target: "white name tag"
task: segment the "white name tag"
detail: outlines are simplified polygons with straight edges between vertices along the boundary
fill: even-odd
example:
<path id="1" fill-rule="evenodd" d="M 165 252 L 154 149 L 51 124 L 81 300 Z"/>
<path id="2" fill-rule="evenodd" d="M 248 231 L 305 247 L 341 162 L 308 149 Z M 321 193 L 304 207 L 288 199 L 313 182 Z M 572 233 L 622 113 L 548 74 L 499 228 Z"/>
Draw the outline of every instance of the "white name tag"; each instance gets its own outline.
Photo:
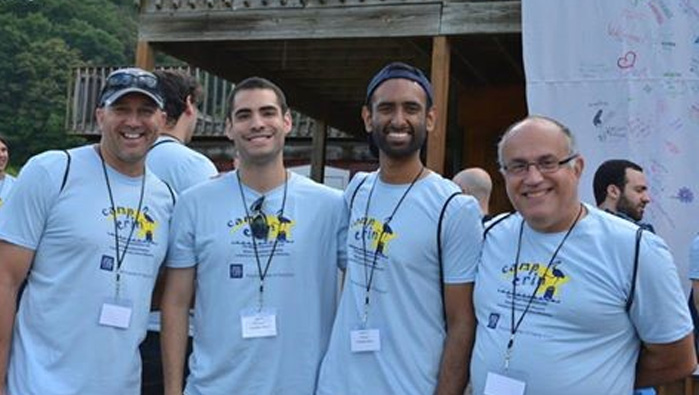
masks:
<path id="1" fill-rule="evenodd" d="M 266 308 L 259 311 L 255 310 L 251 311 L 247 310 L 240 313 L 241 317 L 242 337 L 247 339 L 248 338 L 273 337 L 277 336 L 276 313 L 273 309 Z"/>
<path id="2" fill-rule="evenodd" d="M 381 350 L 380 331 L 377 329 L 365 329 L 361 330 L 352 330 L 350 334 L 351 336 L 351 352 L 376 352 Z"/>
<path id="3" fill-rule="evenodd" d="M 488 372 L 484 392 L 485 395 L 523 395 L 525 391 L 526 383 L 522 381 L 493 372 Z"/>
<path id="4" fill-rule="evenodd" d="M 112 301 L 103 303 L 100 314 L 99 321 L 100 325 L 124 329 L 129 328 L 132 311 L 129 301 L 121 302 Z"/>

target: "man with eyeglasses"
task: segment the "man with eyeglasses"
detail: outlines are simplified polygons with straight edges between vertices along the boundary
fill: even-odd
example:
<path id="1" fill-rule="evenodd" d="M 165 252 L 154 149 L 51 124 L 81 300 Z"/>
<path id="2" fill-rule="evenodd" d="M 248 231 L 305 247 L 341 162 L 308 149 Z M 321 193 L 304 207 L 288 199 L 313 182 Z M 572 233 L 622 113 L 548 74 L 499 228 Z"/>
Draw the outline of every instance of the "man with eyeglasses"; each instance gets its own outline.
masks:
<path id="1" fill-rule="evenodd" d="M 498 144 L 498 158 L 510 200 L 517 211 L 513 215 L 493 220 L 487 228 L 474 294 L 478 324 L 471 368 L 474 390 L 478 394 L 562 394 L 566 393 L 597 394 L 631 394 L 634 387 L 652 386 L 686 376 L 692 372 L 696 364 L 693 348 L 692 324 L 673 260 L 664 241 L 647 231 L 637 240 L 638 226 L 581 202 L 577 191 L 585 160 L 577 152 L 573 135 L 565 126 L 550 118 L 531 116 L 510 126 Z M 638 247 L 639 253 L 635 272 L 634 253 Z"/>
<path id="2" fill-rule="evenodd" d="M 338 266 L 344 266 L 344 241 L 346 237 L 346 212 L 341 193 L 286 170 L 282 161 L 285 138 L 292 128 L 292 119 L 284 94 L 278 86 L 265 78 L 251 77 L 237 84 L 229 96 L 226 117 L 226 134 L 234 143 L 240 160 L 238 169 L 187 190 L 179 200 L 173 218 L 162 307 L 163 324 L 161 333 L 166 395 L 183 393 L 183 370 L 191 299 L 195 295 L 193 325 L 193 349 L 189 362 L 190 373 L 186 380 L 185 392 L 190 395 L 217 394 L 314 394 L 321 357 L 326 349 L 335 310 Z"/>
<path id="3" fill-rule="evenodd" d="M 167 185 L 145 168 L 145 156 L 164 122 L 163 101 L 154 75 L 140 69 L 130 68 L 115 71 L 108 76 L 99 97 L 95 115 L 102 134 L 100 143 L 63 151 L 49 151 L 33 157 L 22 169 L 6 207 L 0 211 L 0 395 L 92 394 L 121 395 L 140 393 L 141 361 L 138 346 L 145 336 L 151 296 L 156 274 L 166 252 L 169 221 L 174 205 L 174 197 Z M 15 316 L 15 303 L 18 288 L 26 276 L 27 283 Z"/>
<path id="4" fill-rule="evenodd" d="M 419 154 L 428 133 L 432 132 L 436 118 L 430 82 L 420 70 L 407 64 L 396 62 L 388 65 L 378 72 L 369 83 L 362 113 L 365 128 L 379 149 L 379 171 L 356 175 L 345 192 L 345 199 L 351 210 L 347 243 L 348 257 L 343 292 L 328 351 L 323 361 L 317 393 L 322 395 L 365 394 L 463 394 L 468 378 L 468 366 L 475 326 L 472 302 L 473 281 L 482 238 L 481 214 L 475 198 L 461 194 L 456 184 L 425 168 Z"/>

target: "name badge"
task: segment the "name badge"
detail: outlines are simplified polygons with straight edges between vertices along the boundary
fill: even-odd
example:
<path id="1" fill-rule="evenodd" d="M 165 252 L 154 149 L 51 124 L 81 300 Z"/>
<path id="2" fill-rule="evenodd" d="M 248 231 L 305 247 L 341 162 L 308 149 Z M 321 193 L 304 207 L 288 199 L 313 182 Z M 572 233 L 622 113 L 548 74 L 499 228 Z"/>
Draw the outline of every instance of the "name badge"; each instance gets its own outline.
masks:
<path id="1" fill-rule="evenodd" d="M 488 372 L 485 385 L 484 394 L 487 395 L 524 395 L 526 386 L 526 382 L 493 372 Z"/>
<path id="2" fill-rule="evenodd" d="M 245 310 L 240 313 L 241 317 L 242 337 L 246 339 L 250 338 L 273 337 L 277 336 L 276 313 L 275 309 L 265 308 L 259 311 L 257 309 L 251 310 Z"/>
<path id="3" fill-rule="evenodd" d="M 350 332 L 351 338 L 351 352 L 377 352 L 381 350 L 381 342 L 379 329 L 363 329 L 359 330 L 353 330 Z"/>
<path id="4" fill-rule="evenodd" d="M 116 300 L 112 299 L 104 302 L 102 305 L 99 318 L 99 324 L 105 326 L 113 327 L 121 329 L 125 329 L 129 328 L 132 314 L 132 305 L 130 301 L 125 299 L 121 300 Z"/>

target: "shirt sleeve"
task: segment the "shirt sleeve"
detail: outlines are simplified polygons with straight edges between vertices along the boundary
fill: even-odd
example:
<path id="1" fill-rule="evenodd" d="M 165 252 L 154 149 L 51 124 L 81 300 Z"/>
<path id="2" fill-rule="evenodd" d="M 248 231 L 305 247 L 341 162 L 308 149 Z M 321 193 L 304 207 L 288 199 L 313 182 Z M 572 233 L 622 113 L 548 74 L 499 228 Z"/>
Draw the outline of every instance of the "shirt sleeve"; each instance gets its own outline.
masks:
<path id="1" fill-rule="evenodd" d="M 52 175 L 48 170 L 49 168 L 64 169 L 67 160 L 65 154 L 55 151 L 51 151 L 33 158 L 23 167 L 14 185 L 12 194 L 0 212 L 0 239 L 31 250 L 36 250 L 41 240 L 42 234 L 54 203 L 58 198 L 60 187 L 56 180 L 57 175 Z M 60 170 L 61 178 L 65 172 Z"/>
<path id="2" fill-rule="evenodd" d="M 663 240 L 657 236 L 648 232 L 643 232 L 640 247 L 636 289 L 630 315 L 640 338 L 644 343 L 657 344 L 664 344 L 676 341 L 684 337 L 693 330 L 693 324 L 689 313 L 687 301 L 680 282 L 678 273 L 669 249 Z"/>
<path id="3" fill-rule="evenodd" d="M 692 280 L 699 280 L 699 236 L 695 237 L 691 245 L 689 257 L 689 278 Z"/>
<path id="4" fill-rule="evenodd" d="M 166 267 L 177 268 L 188 268 L 196 265 L 195 234 L 195 213 L 194 206 L 189 203 L 196 200 L 192 194 L 184 193 L 175 205 L 175 206 L 170 228 L 167 258 L 166 259 Z"/>
<path id="5" fill-rule="evenodd" d="M 441 231 L 442 249 L 442 262 L 444 269 L 444 282 L 448 284 L 475 282 L 477 264 L 481 254 L 483 229 L 480 210 L 476 201 L 472 196 L 458 195 L 451 200 L 445 212 Z"/>

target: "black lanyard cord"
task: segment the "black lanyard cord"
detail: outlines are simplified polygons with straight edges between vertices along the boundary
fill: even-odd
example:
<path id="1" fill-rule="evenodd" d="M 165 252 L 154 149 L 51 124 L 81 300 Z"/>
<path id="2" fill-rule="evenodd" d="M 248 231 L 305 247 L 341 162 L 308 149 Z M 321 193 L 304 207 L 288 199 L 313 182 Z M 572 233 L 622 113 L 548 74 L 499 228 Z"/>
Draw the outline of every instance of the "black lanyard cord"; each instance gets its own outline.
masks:
<path id="1" fill-rule="evenodd" d="M 142 204 L 144 199 L 145 183 L 146 178 L 145 165 L 142 177 L 138 207 L 133 219 L 132 225 L 121 256 L 119 254 L 119 240 L 117 220 L 117 212 L 113 194 L 110 183 L 106 164 L 101 151 L 101 147 L 98 146 L 98 154 L 100 158 L 111 207 L 114 229 L 114 234 L 116 254 L 116 296 L 119 296 L 120 273 L 120 269 L 125 258 L 126 257 L 128 248 L 132 239 L 133 233 L 139 220 L 139 215 L 141 215 Z"/>
<path id="2" fill-rule="evenodd" d="M 259 289 L 260 301 L 260 309 L 262 306 L 262 296 L 264 292 L 264 282 L 274 256 L 279 239 L 279 237 L 275 237 L 271 252 L 266 263 L 264 270 L 262 268 L 252 226 L 249 211 L 243 190 L 239 170 L 236 170 L 236 174 L 239 190 L 245 211 L 251 238 L 260 281 Z M 281 219 L 283 218 L 287 196 L 288 176 L 288 172 L 285 171 L 285 175 L 284 184 L 282 204 L 277 216 L 279 222 L 278 226 L 281 227 Z M 260 207 L 260 212 L 263 214 Z"/>
<path id="3" fill-rule="evenodd" d="M 511 320 L 510 337 L 507 345 L 506 364 L 506 368 L 509 362 L 510 353 L 513 346 L 516 333 L 522 322 L 529 310 L 535 296 L 548 273 L 558 253 L 577 224 L 584 210 L 583 204 L 581 202 L 580 207 L 574 221 L 569 228 L 561 241 L 558 245 L 550 259 L 544 272 L 542 277 L 538 279 L 535 289 L 530 296 L 523 312 L 515 324 L 515 310 L 516 288 L 518 277 L 518 268 L 521 249 L 524 226 L 525 221 L 522 219 L 519 232 L 517 250 L 514 265 L 514 276 L 512 281 L 511 312 Z"/>
<path id="4" fill-rule="evenodd" d="M 383 251 L 383 237 L 386 232 L 392 232 L 389 225 L 397 211 L 412 188 L 424 172 L 424 166 L 421 166 L 420 170 L 413 179 L 408 187 L 403 194 L 390 214 L 382 225 L 382 229 L 377 238 L 377 244 L 373 254 L 371 269 L 367 269 L 368 266 L 366 258 L 367 254 L 366 241 L 366 227 L 368 224 L 368 218 L 370 203 L 376 184 L 380 175 L 378 172 L 373 182 L 367 198 L 367 202 L 365 208 L 363 229 L 362 232 L 362 252 L 364 263 L 364 275 L 366 284 L 365 303 L 365 308 L 363 320 L 365 324 L 368 317 L 369 298 L 375 272 L 378 254 Z"/>

